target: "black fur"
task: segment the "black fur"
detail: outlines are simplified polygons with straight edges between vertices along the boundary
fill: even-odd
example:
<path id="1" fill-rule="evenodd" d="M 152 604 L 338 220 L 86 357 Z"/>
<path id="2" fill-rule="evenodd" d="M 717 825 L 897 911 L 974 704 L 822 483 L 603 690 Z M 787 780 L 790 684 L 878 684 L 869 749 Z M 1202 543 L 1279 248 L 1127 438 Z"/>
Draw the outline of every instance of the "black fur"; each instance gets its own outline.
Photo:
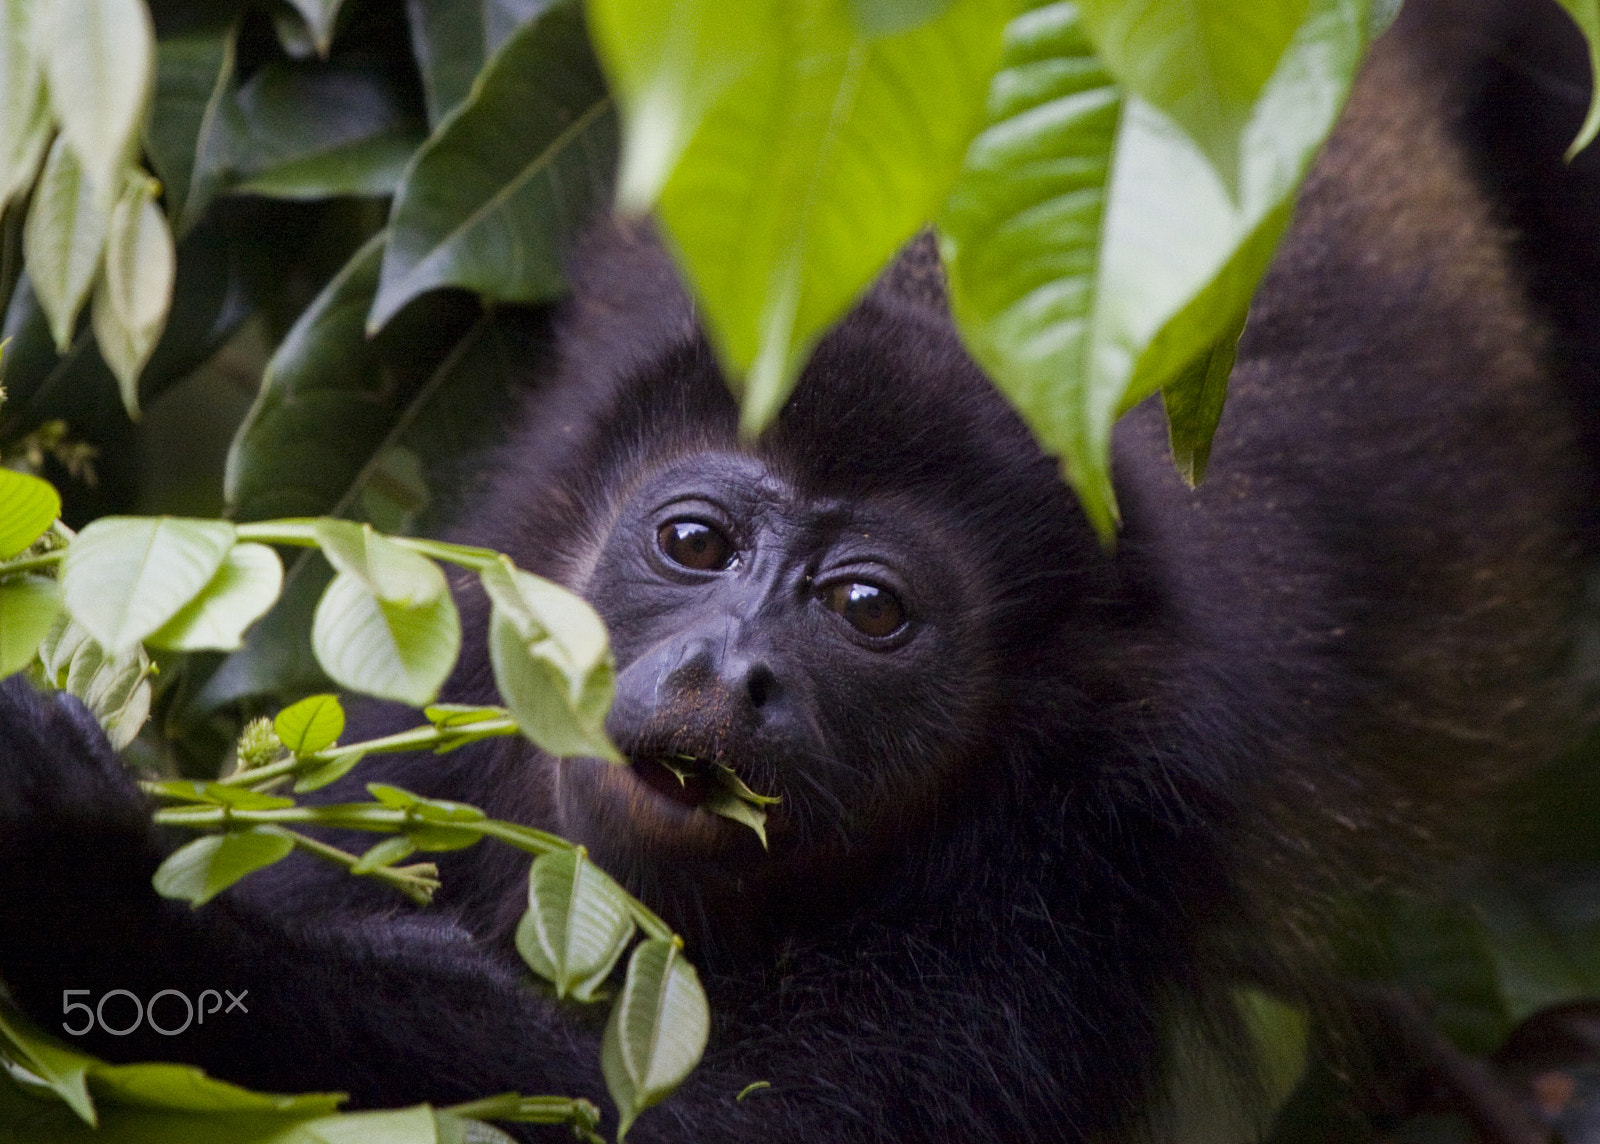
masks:
<path id="1" fill-rule="evenodd" d="M 506 740 L 442 756 L 369 764 L 363 774 L 573 834 L 688 937 L 717 1015 L 704 1066 L 630 1134 L 635 1140 L 899 1141 L 1084 1139 L 1129 1128 L 1155 1102 L 1173 1014 L 1209 1019 L 1229 975 L 1278 954 L 1304 948 L 1335 887 L 1413 863 L 1495 779 L 1545 758 L 1579 727 L 1592 680 L 1581 641 L 1596 499 L 1592 443 L 1595 186 L 1591 160 L 1569 170 L 1558 159 L 1581 114 L 1583 62 L 1553 5 L 1441 1 L 1411 6 L 1375 51 L 1252 312 L 1205 486 L 1189 494 L 1171 472 L 1158 408 L 1141 407 L 1118 430 L 1115 473 L 1126 525 L 1114 554 L 1100 548 L 1048 459 L 963 353 L 920 278 L 883 283 L 823 342 L 777 426 L 748 448 L 693 311 L 657 246 L 625 229 L 599 236 L 576 262 L 576 294 L 560 322 L 558 365 L 520 413 L 465 534 L 585 593 L 609 621 L 623 673 L 615 736 L 641 760 L 676 752 L 727 760 L 755 788 L 778 794 L 767 855 L 744 829 L 687 812 L 630 775 L 588 760 L 555 763 Z M 67 702 L 34 698 L 10 683 L 0 720 L 0 969 L 18 1003 L 53 1028 L 61 989 L 249 988 L 250 1019 L 161 1043 L 88 1039 L 113 1060 L 170 1055 L 259 1088 L 344 1088 L 363 1105 L 459 1100 L 507 1089 L 602 1096 L 594 1030 L 521 988 L 508 937 L 522 906 L 525 862 L 488 844 L 443 857 L 442 922 L 415 918 L 358 884 L 291 860 L 196 914 L 155 900 L 146 883 L 160 853 L 110 752 Z M 742 550 L 793 555 L 786 566 L 687 577 L 652 556 L 661 505 L 692 490 L 713 501 Z M 813 591 L 844 556 L 884 572 L 909 603 L 914 627 L 880 647 L 861 641 Z M 469 638 L 451 698 L 490 701 L 480 598 L 464 595 Z"/>

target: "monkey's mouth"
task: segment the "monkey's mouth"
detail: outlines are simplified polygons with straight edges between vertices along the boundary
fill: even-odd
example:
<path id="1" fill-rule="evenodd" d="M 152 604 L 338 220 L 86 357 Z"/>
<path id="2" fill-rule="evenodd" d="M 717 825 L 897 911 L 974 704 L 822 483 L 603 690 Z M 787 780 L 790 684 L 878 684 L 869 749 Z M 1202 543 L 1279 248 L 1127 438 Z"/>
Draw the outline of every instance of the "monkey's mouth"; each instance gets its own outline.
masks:
<path id="1" fill-rule="evenodd" d="M 631 768 L 636 779 L 662 798 L 689 809 L 698 809 L 702 807 L 713 789 L 711 777 L 711 762 L 688 754 L 666 754 L 655 752 L 630 753 Z"/>

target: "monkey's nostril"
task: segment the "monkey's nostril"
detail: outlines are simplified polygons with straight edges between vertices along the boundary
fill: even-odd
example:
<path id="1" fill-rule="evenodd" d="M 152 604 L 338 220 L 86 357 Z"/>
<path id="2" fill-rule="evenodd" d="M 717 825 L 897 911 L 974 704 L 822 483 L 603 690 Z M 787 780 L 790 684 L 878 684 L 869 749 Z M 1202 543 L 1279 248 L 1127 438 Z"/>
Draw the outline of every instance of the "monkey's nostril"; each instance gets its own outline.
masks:
<path id="1" fill-rule="evenodd" d="M 751 668 L 745 682 L 746 692 L 752 707 L 759 709 L 765 706 L 777 691 L 777 681 L 772 671 L 764 664 L 758 664 Z"/>

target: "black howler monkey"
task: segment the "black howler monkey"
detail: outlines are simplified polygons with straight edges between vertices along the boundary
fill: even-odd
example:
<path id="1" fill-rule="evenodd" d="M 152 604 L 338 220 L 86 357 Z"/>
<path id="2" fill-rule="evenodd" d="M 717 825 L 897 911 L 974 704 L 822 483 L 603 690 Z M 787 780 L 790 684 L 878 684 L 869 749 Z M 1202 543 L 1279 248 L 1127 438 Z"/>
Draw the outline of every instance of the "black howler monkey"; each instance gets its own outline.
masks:
<path id="1" fill-rule="evenodd" d="M 1596 524 L 1591 408 L 1600 248 L 1592 158 L 1561 164 L 1586 96 L 1583 50 L 1553 4 L 1433 0 L 1409 6 L 1376 49 L 1301 199 L 1293 228 L 1252 310 L 1206 484 L 1192 494 L 1173 475 L 1158 408 L 1141 407 L 1118 430 L 1114 469 L 1126 521 L 1114 553 L 1101 548 L 1048 458 L 968 358 L 939 305 L 926 250 L 917 247 L 821 344 L 778 422 L 753 445 L 739 442 L 734 407 L 669 261 L 646 237 L 612 229 L 579 254 L 551 368 L 486 473 L 467 535 L 581 591 L 610 625 L 621 675 L 611 730 L 633 767 L 542 758 L 523 742 L 489 741 L 444 757 L 369 764 L 366 774 L 568 834 L 688 936 L 717 1015 L 705 1062 L 678 1094 L 632 1129 L 637 1141 L 935 1141 L 1100 1139 L 1134 1128 L 1158 1096 L 1169 1016 L 1200 1015 L 1240 962 L 1295 943 L 1338 878 L 1402 863 L 1497 773 L 1549 754 L 1582 720 L 1579 619 Z M 178 1038 L 86 1038 L 108 1058 L 177 1057 L 263 1090 L 344 1089 L 365 1106 L 464 1099 L 508 1089 L 586 1094 L 603 1104 L 594 1031 L 522 987 L 508 937 L 523 907 L 525 865 L 485 846 L 445 856 L 440 909 L 418 916 L 293 860 L 198 912 L 154 897 L 148 881 L 161 852 L 143 806 L 83 711 L 8 683 L 0 716 L 0 970 L 15 1001 L 54 1030 L 63 988 L 249 987 L 251 1019 Z M 755 789 L 778 794 L 765 853 L 749 831 L 696 809 L 663 762 L 723 762 Z M 470 634 L 451 698 L 490 701 L 480 602 L 465 598 Z"/>

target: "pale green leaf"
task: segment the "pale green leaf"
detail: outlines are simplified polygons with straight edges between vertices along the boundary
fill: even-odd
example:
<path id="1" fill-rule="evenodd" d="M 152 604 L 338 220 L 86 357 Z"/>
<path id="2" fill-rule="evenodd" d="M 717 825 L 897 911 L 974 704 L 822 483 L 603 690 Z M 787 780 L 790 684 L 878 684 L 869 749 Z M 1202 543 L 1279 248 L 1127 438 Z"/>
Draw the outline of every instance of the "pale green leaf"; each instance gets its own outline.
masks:
<path id="1" fill-rule="evenodd" d="M 168 518 L 104 517 L 86 526 L 67 550 L 61 577 L 64 603 L 75 620 L 113 654 L 124 652 L 163 626 L 208 586 L 234 544 L 234 527 L 227 522 Z"/>
<path id="2" fill-rule="evenodd" d="M 336 683 L 349 689 L 422 707 L 432 702 L 454 664 L 461 638 L 456 606 L 448 593 L 414 606 L 386 603 L 377 598 L 360 577 L 341 571 L 325 591 L 313 619 L 312 645 L 320 665 Z"/>
<path id="3" fill-rule="evenodd" d="M 9 559 L 24 551 L 45 532 L 60 514 L 60 497 L 49 483 L 31 475 L 0 468 L 0 559 Z"/>
<path id="4" fill-rule="evenodd" d="M 530 968 L 555 986 L 557 996 L 589 1001 L 611 971 L 635 931 L 626 896 L 613 880 L 596 867 L 582 850 L 563 850 L 541 855 L 533 862 L 529 877 L 529 908 L 516 930 L 516 948 Z"/>
<path id="5" fill-rule="evenodd" d="M 577 4 L 555 6 L 513 34 L 486 68 L 471 94 L 420 150 L 395 195 L 379 289 L 368 318 L 369 330 L 383 326 L 405 303 L 424 290 L 449 285 L 465 287 L 498 301 L 532 302 L 555 296 L 564 286 L 560 263 L 566 239 L 607 197 L 616 147 L 611 102 L 590 50 Z"/>
<path id="6" fill-rule="evenodd" d="M 629 209 L 643 209 L 660 187 L 657 213 L 669 232 L 728 372 L 743 391 L 742 430 L 752 434 L 769 422 L 784 401 L 814 341 L 845 310 L 902 243 L 937 211 L 957 177 L 965 150 L 983 123 L 985 101 L 1011 5 L 1007 0 L 957 0 L 931 21 L 888 36 L 867 36 L 858 29 L 846 4 L 817 0 L 787 5 L 726 4 L 704 0 L 663 5 L 651 0 L 599 0 L 590 6 L 595 37 L 626 110 L 620 199 Z"/>
<path id="7" fill-rule="evenodd" d="M 273 722 L 273 728 L 283 745 L 297 755 L 309 755 L 325 749 L 335 744 L 345 728 L 345 714 L 336 695 L 320 694 L 305 698 L 281 710 Z"/>
<path id="8" fill-rule="evenodd" d="M 24 253 L 35 295 L 48 320 L 57 351 L 64 354 L 71 346 L 76 320 L 99 271 L 109 223 L 109 198 L 98 193 L 63 137 L 58 137 L 49 153 L 32 201 L 24 229 Z"/>
<path id="9" fill-rule="evenodd" d="M 654 939 L 641 942 L 631 956 L 623 989 L 613 1007 L 602 1044 L 602 1069 L 608 1089 L 619 1111 L 618 1140 L 623 1137 L 639 1113 L 664 1099 L 689 1073 L 702 1056 L 709 1030 L 709 1009 L 697 976 L 674 941 Z"/>
<path id="10" fill-rule="evenodd" d="M 1208 158 L 1220 183 L 1231 190 L 1237 185 L 1240 138 L 1253 116 L 1256 102 L 1306 16 L 1307 0 L 1079 0 L 1078 10 L 1100 58 L 1125 91 L 1157 107 L 1192 139 Z"/>
<path id="11" fill-rule="evenodd" d="M 235 544 L 202 592 L 146 639 L 153 646 L 175 651 L 234 650 L 241 646 L 244 631 L 273 605 L 280 594 L 283 578 L 283 567 L 276 553 L 264 544 Z"/>
<path id="12" fill-rule="evenodd" d="M 602 621 L 589 605 L 571 592 L 502 561 L 484 569 L 480 577 L 493 605 L 490 623 L 490 654 L 496 682 L 522 732 L 548 752 L 565 756 L 583 755 L 620 761 L 622 757 L 606 736 L 603 724 L 614 694 L 614 666 Z"/>
<path id="13" fill-rule="evenodd" d="M 48 0 L 43 28 L 50 101 L 65 139 L 107 205 L 120 188 L 121 171 L 131 160 L 152 87 L 155 63 L 155 39 L 150 16 L 143 0 Z"/>
<path id="14" fill-rule="evenodd" d="M 152 693 L 148 679 L 152 663 L 141 644 L 120 655 L 110 655 L 83 627 L 62 615 L 38 646 L 45 683 L 79 698 L 97 719 L 114 749 L 119 751 L 133 741 L 148 716 Z"/>
<path id="15" fill-rule="evenodd" d="M 85 1123 L 92 1126 L 97 1123 L 96 1109 L 87 1088 L 86 1080 L 89 1067 L 96 1063 L 92 1058 L 61 1045 L 53 1038 L 45 1036 L 6 1004 L 0 1002 L 0 1060 L 15 1060 L 46 1085 Z"/>
<path id="16" fill-rule="evenodd" d="M 357 875 L 366 875 L 378 869 L 389 866 L 408 857 L 417 850 L 417 846 L 409 837 L 395 836 L 379 842 L 365 851 L 351 868 L 351 873 Z"/>
<path id="17" fill-rule="evenodd" d="M 41 641 L 49 634 L 61 607 L 56 581 L 44 577 L 28 575 L 0 581 L 0 677 L 9 675 L 27 666 L 35 658 Z"/>
<path id="18" fill-rule="evenodd" d="M 315 534 L 324 554 L 337 571 L 355 578 L 383 603 L 408 607 L 425 605 L 449 593 L 443 573 L 434 562 L 374 532 L 370 525 L 328 518 L 316 521 Z"/>
<path id="19" fill-rule="evenodd" d="M 157 893 L 164 897 L 186 901 L 197 907 L 249 874 L 283 859 L 294 849 L 294 841 L 288 834 L 269 825 L 257 825 L 243 830 L 201 837 L 182 846 L 161 863 L 152 880 Z"/>
<path id="20" fill-rule="evenodd" d="M 51 125 L 43 71 L 34 51 L 34 25 L 42 0 L 9 0 L 0 7 L 0 212 L 31 185 L 50 135 Z"/>
<path id="21" fill-rule="evenodd" d="M 165 328 L 176 277 L 176 251 L 166 217 L 154 199 L 160 185 L 143 174 L 129 177 L 110 215 L 102 274 L 95 287 L 91 320 L 101 355 L 117 378 L 124 406 L 131 417 L 138 417 L 138 380 Z"/>

